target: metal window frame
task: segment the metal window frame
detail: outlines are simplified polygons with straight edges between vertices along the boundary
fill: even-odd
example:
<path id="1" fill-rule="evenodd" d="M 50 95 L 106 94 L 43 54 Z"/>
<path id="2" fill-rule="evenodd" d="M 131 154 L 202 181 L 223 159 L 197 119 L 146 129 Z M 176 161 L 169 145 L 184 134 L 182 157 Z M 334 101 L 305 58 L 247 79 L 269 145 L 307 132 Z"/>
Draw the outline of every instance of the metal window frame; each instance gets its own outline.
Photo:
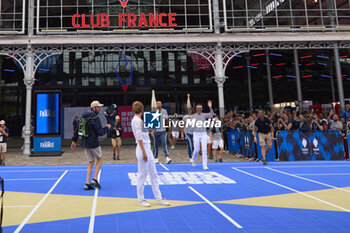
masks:
<path id="1" fill-rule="evenodd" d="M 274 16 L 262 16 L 260 20 L 264 21 L 269 19 L 276 18 L 276 23 L 271 25 L 262 25 L 262 28 L 257 28 L 246 23 L 247 25 L 246 27 L 242 26 L 235 26 L 234 20 L 237 19 L 246 20 L 247 14 L 250 11 L 245 4 L 245 9 L 235 10 L 233 5 L 230 7 L 233 9 L 227 9 L 226 4 L 227 0 L 222 0 L 223 8 L 223 12 L 225 27 L 225 32 L 231 33 L 240 32 L 271 32 L 275 31 L 280 32 L 302 32 L 323 31 L 321 32 L 330 31 L 350 31 L 350 24 L 340 24 L 339 20 L 345 19 L 349 19 L 350 16 L 339 16 L 338 13 L 339 8 L 337 7 L 336 0 L 330 0 L 335 3 L 334 9 L 328 8 L 322 8 L 321 4 L 323 0 L 320 0 L 318 9 L 313 9 L 311 10 L 307 8 L 307 0 L 302 0 L 301 2 L 304 6 L 300 8 L 291 9 L 291 0 L 285 0 L 289 2 L 290 9 L 286 10 L 280 8 L 278 11 L 277 0 L 271 0 L 276 7 L 272 10 L 277 14 Z M 320 12 L 321 23 L 317 25 L 310 25 L 310 17 L 307 11 Z M 285 12 L 289 12 L 291 14 L 288 16 L 281 16 L 286 19 L 290 18 L 293 19 L 291 24 L 286 26 L 280 25 L 278 21 L 282 18 L 277 16 L 278 12 L 281 13 Z M 325 24 L 325 20 L 329 18 L 329 16 L 325 15 L 323 11 L 335 11 L 334 14 L 335 25 L 333 26 Z M 305 25 L 300 24 L 300 25 L 295 24 L 295 20 L 305 18 Z M 237 12 L 245 13 L 246 14 L 238 17 L 234 17 Z M 297 13 L 303 11 L 305 15 L 298 16 Z M 232 18 L 228 17 L 229 12 L 232 12 Z M 350 13 L 350 8 L 346 9 L 340 9 L 343 11 L 348 10 Z M 229 26 L 228 24 L 231 19 L 233 24 Z M 265 10 L 260 7 L 260 11 L 262 12 Z M 311 18 L 315 18 L 315 16 L 311 16 Z M 230 2 L 233 4 L 233 1 Z M 260 1 L 261 6 L 261 0 Z"/>
<path id="2" fill-rule="evenodd" d="M 17 34 L 23 34 L 25 33 L 26 17 L 26 0 L 22 0 L 22 27 L 21 31 L 10 31 L 0 30 L 0 35 L 4 35 Z"/>

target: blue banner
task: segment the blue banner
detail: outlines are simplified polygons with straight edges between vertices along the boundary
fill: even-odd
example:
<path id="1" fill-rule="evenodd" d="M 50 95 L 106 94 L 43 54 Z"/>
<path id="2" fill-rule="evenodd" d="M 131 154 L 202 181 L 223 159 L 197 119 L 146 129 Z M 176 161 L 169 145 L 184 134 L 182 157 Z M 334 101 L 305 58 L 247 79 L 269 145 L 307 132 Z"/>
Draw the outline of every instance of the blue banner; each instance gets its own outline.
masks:
<path id="1" fill-rule="evenodd" d="M 348 151 L 349 155 L 348 153 L 349 157 L 350 157 L 350 134 L 347 134 L 347 141 Z"/>
<path id="2" fill-rule="evenodd" d="M 255 152 L 254 144 L 254 140 L 253 136 L 252 131 L 242 130 L 244 131 L 241 131 L 242 138 L 241 142 L 242 154 L 243 155 L 250 158 L 251 157 L 253 157 Z"/>
<path id="3" fill-rule="evenodd" d="M 227 132 L 228 147 L 229 151 L 236 152 L 234 153 L 239 153 L 240 151 L 240 143 L 239 132 L 237 130 L 229 129 Z"/>
<path id="4" fill-rule="evenodd" d="M 59 137 L 42 137 L 36 138 L 38 137 L 34 137 L 33 146 L 33 151 L 36 152 L 52 152 L 61 151 L 61 138 Z"/>
<path id="5" fill-rule="evenodd" d="M 274 144 L 276 144 L 275 139 L 272 143 L 272 147 L 271 148 L 266 155 L 266 160 L 269 161 L 274 161 L 276 157 L 276 153 L 275 149 L 276 145 Z M 261 147 L 259 143 L 259 138 L 257 133 L 257 151 L 258 157 L 259 159 L 263 159 L 262 156 L 261 151 Z"/>
<path id="6" fill-rule="evenodd" d="M 258 155 L 258 158 L 262 159 L 261 150 L 259 143 L 259 138 L 257 134 L 257 141 L 258 143 L 256 145 L 254 142 L 253 132 L 250 130 L 235 130 L 231 129 L 227 131 L 228 139 L 228 149 L 233 152 L 239 153 L 250 158 L 255 156 L 256 151 Z M 267 153 L 266 158 L 269 161 L 274 161 L 275 159 L 276 154 L 275 149 L 275 141 L 273 141 L 271 150 Z"/>
<path id="7" fill-rule="evenodd" d="M 319 131 L 303 133 L 299 131 L 280 131 L 277 137 L 278 154 L 281 161 L 288 161 L 311 160 L 344 160 L 344 148 L 342 138 L 338 131 L 333 131 L 329 130 L 327 131 Z"/>
<path id="8" fill-rule="evenodd" d="M 60 105 L 59 100 L 60 98 L 59 93 L 36 93 L 36 115 L 35 130 L 35 134 L 60 134 L 59 119 L 60 121 L 59 111 Z"/>

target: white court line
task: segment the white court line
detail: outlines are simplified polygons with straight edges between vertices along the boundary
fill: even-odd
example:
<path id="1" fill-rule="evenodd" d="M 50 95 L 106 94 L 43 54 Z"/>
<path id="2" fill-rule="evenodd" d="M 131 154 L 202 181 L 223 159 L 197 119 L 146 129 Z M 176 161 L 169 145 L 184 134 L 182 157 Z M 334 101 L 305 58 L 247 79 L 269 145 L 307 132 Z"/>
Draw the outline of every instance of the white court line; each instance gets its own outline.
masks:
<path id="1" fill-rule="evenodd" d="M 308 194 L 304 193 L 292 188 L 286 186 L 272 181 L 247 172 L 241 170 L 237 168 L 232 168 L 235 170 L 248 175 L 259 179 L 273 184 L 289 190 L 299 194 L 305 196 L 323 203 L 331 206 L 342 210 L 348 212 L 350 212 L 350 210 L 346 209 L 342 207 L 331 203 L 318 198 Z"/>
<path id="2" fill-rule="evenodd" d="M 188 186 L 189 188 L 190 189 L 202 199 L 218 212 L 228 220 L 234 225 L 238 228 L 244 228 L 229 216 L 221 210 L 211 202 L 207 199 L 201 194 L 193 188 L 190 186 Z"/>
<path id="3" fill-rule="evenodd" d="M 55 172 L 70 171 L 70 172 L 73 171 L 71 172 L 78 171 L 82 171 L 86 172 L 86 168 L 84 171 L 83 169 L 79 170 L 72 170 L 66 169 L 68 170 L 13 170 L 9 171 L 3 170 L 1 170 L 0 169 L 1 173 L 6 173 L 4 172 L 11 173 L 20 173 L 18 172 L 22 173 L 31 172 L 29 173 L 36 172 Z"/>
<path id="4" fill-rule="evenodd" d="M 310 179 L 298 176 L 299 175 L 292 174 L 278 170 L 268 167 L 266 167 L 266 169 L 286 175 L 290 176 L 304 180 L 311 182 L 328 187 L 342 191 L 350 193 L 350 190 L 348 190 L 331 185 L 321 182 L 320 182 Z"/>
<path id="5" fill-rule="evenodd" d="M 349 167 L 350 169 L 350 162 L 349 165 L 325 165 L 319 166 L 321 165 L 313 166 L 304 166 L 306 165 L 298 166 L 273 166 L 271 167 L 278 168 L 312 168 L 316 167 L 314 168 L 329 167 Z M 262 169 L 267 168 L 262 166 L 257 165 L 258 166 L 240 166 L 237 168 L 253 168 Z M 235 168 L 234 166 L 233 168 Z"/>
<path id="6" fill-rule="evenodd" d="M 99 189 L 96 188 L 95 190 L 93 202 L 91 213 L 90 221 L 89 225 L 89 229 L 88 233 L 92 233 L 94 230 L 94 226 L 96 211 L 97 204 L 97 200 Z M 98 175 L 97 180 L 100 184 L 100 180 L 101 172 L 102 170 L 101 169 Z"/>
<path id="7" fill-rule="evenodd" d="M 318 174 L 311 173 L 307 174 L 294 174 L 292 175 L 307 176 L 321 176 L 328 175 L 326 176 L 333 175 L 350 175 L 350 173 L 326 173 Z"/>
<path id="8" fill-rule="evenodd" d="M 68 170 L 70 171 L 69 167 L 70 168 L 85 168 L 88 166 L 83 164 L 82 164 L 79 164 L 75 165 L 46 165 L 40 166 L 34 165 L 22 166 L 24 165 L 18 166 L 9 166 L 1 168 L 0 166 L 0 172 L 4 169 L 24 169 L 43 168 L 43 167 L 50 168 L 58 168 L 62 170 L 63 171 Z M 339 161 L 332 160 L 334 161 L 322 161 L 316 160 L 318 161 L 283 161 L 277 162 L 275 163 L 284 164 L 282 163 L 289 164 L 325 164 L 329 163 L 336 164 L 341 163 L 339 164 L 345 163 L 349 163 L 350 166 L 350 161 L 338 160 Z M 102 167 L 127 166 L 133 166 L 136 164 L 103 164 Z M 172 163 L 172 165 L 186 165 L 189 163 Z M 236 164 L 237 166 L 237 162 L 226 162 L 223 164 Z M 250 162 L 242 162 L 241 165 L 248 164 L 253 164 Z M 212 165 L 220 165 L 222 164 L 216 163 L 212 163 Z M 244 167 L 243 165 L 242 168 Z"/>
<path id="9" fill-rule="evenodd" d="M 22 222 L 15 231 L 14 233 L 17 233 L 21 231 L 21 230 L 28 221 L 41 205 L 47 198 L 52 192 L 54 189 L 66 174 L 68 171 L 69 170 L 65 170 L 65 171 L 61 176 L 55 183 L 42 199 L 39 202 L 35 207 Z"/>
<path id="10" fill-rule="evenodd" d="M 6 179 L 6 178 L 3 180 L 8 181 L 24 181 L 28 180 L 28 181 L 43 180 L 56 180 L 59 178 L 33 178 L 17 179 Z"/>
<path id="11" fill-rule="evenodd" d="M 31 208 L 36 206 L 29 205 L 27 206 L 4 206 L 4 208 Z"/>
<path id="12" fill-rule="evenodd" d="M 165 170 L 169 171 L 169 169 L 161 163 L 159 161 L 159 163 Z"/>

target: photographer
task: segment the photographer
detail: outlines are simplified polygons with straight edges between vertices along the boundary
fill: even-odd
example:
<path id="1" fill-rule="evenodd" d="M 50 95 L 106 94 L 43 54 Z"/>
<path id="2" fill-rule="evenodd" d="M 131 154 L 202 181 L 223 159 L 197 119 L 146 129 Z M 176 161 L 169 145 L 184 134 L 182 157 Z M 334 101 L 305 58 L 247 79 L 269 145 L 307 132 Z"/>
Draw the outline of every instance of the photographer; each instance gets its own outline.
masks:
<path id="1" fill-rule="evenodd" d="M 82 136 L 82 146 L 85 150 L 85 153 L 89 162 L 88 166 L 87 171 L 86 183 L 83 190 L 90 190 L 94 188 L 100 189 L 101 187 L 97 179 L 99 173 L 101 168 L 102 162 L 102 151 L 99 143 L 98 136 L 104 136 L 111 127 L 110 123 L 105 126 L 107 127 L 102 127 L 100 117 L 99 119 L 98 115 L 103 105 L 98 101 L 93 101 L 90 106 L 92 108 L 87 112 L 82 115 L 82 120 L 86 121 Z M 77 141 L 80 135 L 79 134 L 81 130 L 80 127 L 75 130 L 74 135 L 72 138 L 71 150 L 75 150 Z M 95 168 L 94 177 L 90 184 L 90 180 L 93 167 L 95 163 L 97 159 Z"/>
<path id="2" fill-rule="evenodd" d="M 5 126 L 5 122 L 6 121 L 2 120 L 0 122 L 0 166 L 5 166 L 6 159 L 7 145 L 7 141 L 9 134 L 9 129 Z M 3 157 L 1 159 L 1 153 Z"/>
<path id="3" fill-rule="evenodd" d="M 120 160 L 120 152 L 122 141 L 121 139 L 123 130 L 122 124 L 120 122 L 120 117 L 117 115 L 115 118 L 115 122 L 111 131 L 111 140 L 113 148 L 113 160 Z M 117 149 L 117 158 L 115 153 L 116 152 Z"/>
<path id="4" fill-rule="evenodd" d="M 290 115 L 286 113 L 284 113 L 282 118 L 280 117 L 278 117 L 278 129 L 281 130 L 291 130 L 291 129 L 293 125 L 292 126 L 292 121 L 290 119 Z"/>
<path id="5" fill-rule="evenodd" d="M 322 127 L 321 122 L 317 115 L 318 114 L 315 114 L 312 119 L 310 126 L 310 130 L 315 131 L 323 131 L 323 125 Z"/>

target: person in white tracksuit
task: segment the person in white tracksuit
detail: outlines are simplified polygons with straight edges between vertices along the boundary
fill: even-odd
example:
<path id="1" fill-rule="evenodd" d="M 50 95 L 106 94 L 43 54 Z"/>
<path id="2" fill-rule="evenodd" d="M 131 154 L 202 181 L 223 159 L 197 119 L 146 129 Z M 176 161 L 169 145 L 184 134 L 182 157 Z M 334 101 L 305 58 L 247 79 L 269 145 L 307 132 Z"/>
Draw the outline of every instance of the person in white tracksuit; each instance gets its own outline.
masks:
<path id="1" fill-rule="evenodd" d="M 137 188 L 137 195 L 138 201 L 140 206 L 146 207 L 150 207 L 150 205 L 144 198 L 144 188 L 147 175 L 149 175 L 151 180 L 152 190 L 157 201 L 157 204 L 169 207 L 170 203 L 164 200 L 159 189 L 158 178 L 157 170 L 156 170 L 154 157 L 151 148 L 151 143 L 148 130 L 143 128 L 143 122 L 141 118 L 143 111 L 143 104 L 139 101 L 135 101 L 132 106 L 134 116 L 132 120 L 132 130 L 137 144 L 136 151 L 136 155 L 138 162 Z"/>
<path id="2" fill-rule="evenodd" d="M 214 115 L 214 113 L 212 107 L 212 102 L 210 99 L 208 102 L 208 106 L 210 109 L 210 113 L 202 113 L 203 107 L 201 104 L 197 104 L 196 107 L 196 113 L 192 115 L 191 119 L 196 121 L 195 127 L 194 126 L 193 132 L 194 150 L 192 160 L 193 158 L 192 165 L 194 167 L 196 166 L 196 162 L 200 148 L 200 143 L 202 146 L 202 150 L 203 168 L 204 170 L 208 170 L 207 163 L 207 137 L 206 128 L 204 127 L 196 127 L 197 126 L 197 122 L 199 121 L 203 122 Z"/>

